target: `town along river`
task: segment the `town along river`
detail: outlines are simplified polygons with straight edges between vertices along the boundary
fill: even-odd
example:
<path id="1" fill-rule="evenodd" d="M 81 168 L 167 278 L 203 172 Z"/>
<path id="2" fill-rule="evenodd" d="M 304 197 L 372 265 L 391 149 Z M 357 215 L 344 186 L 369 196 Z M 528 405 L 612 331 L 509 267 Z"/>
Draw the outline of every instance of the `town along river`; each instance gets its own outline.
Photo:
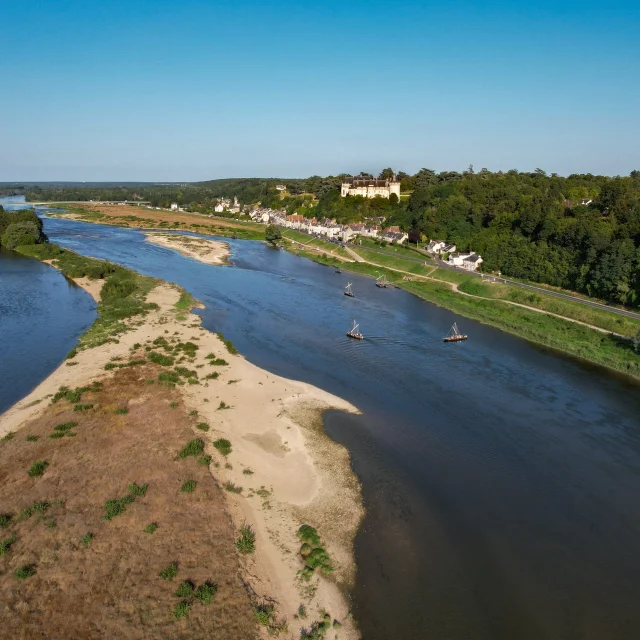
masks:
<path id="1" fill-rule="evenodd" d="M 249 360 L 278 374 L 311 383 L 346 398 L 364 411 L 361 417 L 331 412 L 324 417 L 327 433 L 350 449 L 355 470 L 362 480 L 367 515 L 356 541 L 358 573 L 352 606 L 366 640 L 455 640 L 628 639 L 640 637 L 640 410 L 640 385 L 443 310 L 400 290 L 375 288 L 373 280 L 335 271 L 255 242 L 231 241 L 233 267 L 210 267 L 146 242 L 139 231 L 49 219 L 44 228 L 53 241 L 87 255 L 112 260 L 146 274 L 179 283 L 207 306 L 202 312 L 206 328 L 224 333 Z M 469 341 L 449 346 L 441 341 L 455 320 Z M 355 317 L 366 340 L 349 340 L 345 335 Z M 354 299 L 341 294 L 348 280 L 353 283 Z"/>

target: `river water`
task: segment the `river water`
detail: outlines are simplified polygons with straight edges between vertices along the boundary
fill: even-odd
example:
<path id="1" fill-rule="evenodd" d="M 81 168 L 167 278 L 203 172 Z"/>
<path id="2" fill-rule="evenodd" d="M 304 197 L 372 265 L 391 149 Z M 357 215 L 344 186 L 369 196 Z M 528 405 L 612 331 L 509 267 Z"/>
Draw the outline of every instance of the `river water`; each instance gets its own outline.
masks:
<path id="1" fill-rule="evenodd" d="M 146 242 L 139 231 L 47 218 L 44 228 L 52 241 L 86 255 L 112 260 L 145 274 L 176 282 L 204 302 L 203 326 L 226 334 L 249 360 L 277 374 L 306 381 L 348 399 L 364 411 L 362 417 L 330 412 L 324 417 L 327 432 L 351 451 L 354 469 L 362 481 L 367 515 L 356 541 L 358 573 L 352 606 L 366 640 L 634 639 L 640 637 L 640 409 L 640 386 L 626 379 L 437 308 L 402 291 L 377 289 L 370 279 L 342 273 L 252 241 L 231 241 L 233 267 L 211 267 Z M 463 344 L 446 346 L 441 339 L 455 320 L 471 340 Z M 344 335 L 355 317 L 367 339 L 357 343 Z M 347 280 L 353 283 L 354 300 L 341 294 Z"/>

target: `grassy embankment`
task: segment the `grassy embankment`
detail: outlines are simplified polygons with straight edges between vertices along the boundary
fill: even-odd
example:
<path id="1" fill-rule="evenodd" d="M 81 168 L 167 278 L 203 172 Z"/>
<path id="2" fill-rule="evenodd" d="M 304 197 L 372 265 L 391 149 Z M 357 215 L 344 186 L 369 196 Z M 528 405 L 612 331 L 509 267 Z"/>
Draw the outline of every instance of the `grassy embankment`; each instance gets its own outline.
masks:
<path id="1" fill-rule="evenodd" d="M 608 312 L 538 294 L 504 286 L 495 290 L 493 285 L 484 283 L 469 275 L 444 269 L 436 269 L 429 278 L 422 278 L 409 282 L 402 282 L 397 272 L 365 263 L 345 263 L 321 254 L 299 251 L 299 255 L 330 266 L 340 265 L 342 269 L 367 276 L 376 277 L 383 275 L 404 289 L 428 301 L 470 318 L 498 328 L 536 343 L 562 351 L 640 379 L 640 356 L 635 353 L 631 341 L 602 333 L 567 320 L 504 303 L 508 300 L 560 315 L 627 336 L 634 336 L 640 327 L 640 322 Z M 468 297 L 454 291 L 448 283 L 458 283 L 460 290 L 478 297 Z M 412 263 L 406 261 L 407 271 Z"/>
<path id="2" fill-rule="evenodd" d="M 297 254 L 301 251 L 325 253 L 335 256 L 339 256 L 347 260 L 353 260 L 352 256 L 342 247 L 337 244 L 333 243 L 290 229 L 282 229 L 283 238 L 296 242 L 285 242 L 285 248 L 289 251 Z M 304 245 L 304 249 L 300 247 L 300 244 Z"/>
<path id="3" fill-rule="evenodd" d="M 91 348 L 113 341 L 117 341 L 117 337 L 130 329 L 125 320 L 146 315 L 151 310 L 157 308 L 155 304 L 146 302 L 146 296 L 159 281 L 152 278 L 141 275 L 117 265 L 107 262 L 85 257 L 53 244 L 42 244 L 30 246 L 19 247 L 18 251 L 24 255 L 43 260 L 48 260 L 66 276 L 70 278 L 80 278 L 99 279 L 104 281 L 97 310 L 99 317 L 85 334 L 79 340 L 78 349 Z"/>
<path id="4" fill-rule="evenodd" d="M 89 206 L 60 204 L 56 206 L 65 210 L 60 213 L 51 214 L 63 217 L 67 214 L 73 215 L 74 219 L 90 222 L 125 227 L 189 231 L 205 235 L 212 235 L 251 240 L 265 240 L 265 226 L 257 223 L 238 221 L 231 219 L 217 219 L 198 214 L 181 212 L 161 211 L 136 207 L 127 207 L 112 205 L 94 205 Z"/>

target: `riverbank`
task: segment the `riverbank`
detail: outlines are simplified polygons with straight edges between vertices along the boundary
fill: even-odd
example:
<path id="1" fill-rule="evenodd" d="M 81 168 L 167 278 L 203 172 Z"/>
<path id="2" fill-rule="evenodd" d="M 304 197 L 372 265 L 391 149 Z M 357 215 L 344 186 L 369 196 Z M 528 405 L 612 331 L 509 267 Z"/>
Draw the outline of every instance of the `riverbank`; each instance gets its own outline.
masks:
<path id="1" fill-rule="evenodd" d="M 291 638 L 299 638 L 301 629 L 324 620 L 326 612 L 341 625 L 340 638 L 359 637 L 341 589 L 352 586 L 355 574 L 352 543 L 363 514 L 359 484 L 350 468 L 348 452 L 323 434 L 321 413 L 329 407 L 354 412 L 354 406 L 315 387 L 275 376 L 247 362 L 226 340 L 201 328 L 201 317 L 190 312 L 194 301 L 181 289 L 118 267 L 106 274 L 104 263 L 66 251 L 50 256 L 50 250 L 32 249 L 26 252 L 51 261 L 82 285 L 87 274 L 103 273 L 98 310 L 101 316 L 65 362 L 25 398 L 0 417 L 0 435 L 15 434 L 2 442 L 22 441 L 33 425 L 45 419 L 51 408 L 48 402 L 63 387 L 74 389 L 110 384 L 121 376 L 137 374 L 140 383 L 135 394 L 127 399 L 129 408 L 143 403 L 151 384 L 168 411 L 182 413 L 195 439 L 203 441 L 202 461 L 208 467 L 232 519 L 242 551 L 256 551 L 238 555 L 243 579 L 251 595 L 256 621 Z M 320 539 L 313 546 L 322 547 L 326 553 L 313 553 L 319 568 L 306 570 L 300 551 L 302 541 L 296 531 L 305 523 L 316 529 Z M 104 407 L 90 398 L 87 413 L 99 421 Z M 113 292 L 131 289 L 128 308 Z M 16 511 L 17 506 L 1 502 L 0 510 Z M 321 568 L 333 568 L 329 577 L 321 576 Z"/>
<path id="2" fill-rule="evenodd" d="M 146 232 L 145 234 L 147 241 L 157 245 L 177 251 L 182 255 L 198 260 L 206 264 L 217 265 L 227 264 L 230 253 L 228 244 L 220 241 L 205 239 L 189 236 L 174 234 Z"/>

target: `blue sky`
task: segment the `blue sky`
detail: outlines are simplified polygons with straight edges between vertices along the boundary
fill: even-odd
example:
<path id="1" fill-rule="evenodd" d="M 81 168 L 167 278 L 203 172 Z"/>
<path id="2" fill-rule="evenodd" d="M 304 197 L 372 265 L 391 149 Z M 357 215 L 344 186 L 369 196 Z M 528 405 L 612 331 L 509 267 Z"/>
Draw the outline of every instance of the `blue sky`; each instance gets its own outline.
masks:
<path id="1" fill-rule="evenodd" d="M 242 176 L 295 177 L 378 170 L 387 166 L 413 173 L 422 167 L 458 171 L 467 167 L 529 170 L 539 167 L 562 174 L 585 172 L 626 175 L 640 163 L 640 3 L 620 0 L 516 3 L 503 0 L 434 2 L 247 1 L 87 0 L 0 0 L 0 180 L 197 180 Z"/>

